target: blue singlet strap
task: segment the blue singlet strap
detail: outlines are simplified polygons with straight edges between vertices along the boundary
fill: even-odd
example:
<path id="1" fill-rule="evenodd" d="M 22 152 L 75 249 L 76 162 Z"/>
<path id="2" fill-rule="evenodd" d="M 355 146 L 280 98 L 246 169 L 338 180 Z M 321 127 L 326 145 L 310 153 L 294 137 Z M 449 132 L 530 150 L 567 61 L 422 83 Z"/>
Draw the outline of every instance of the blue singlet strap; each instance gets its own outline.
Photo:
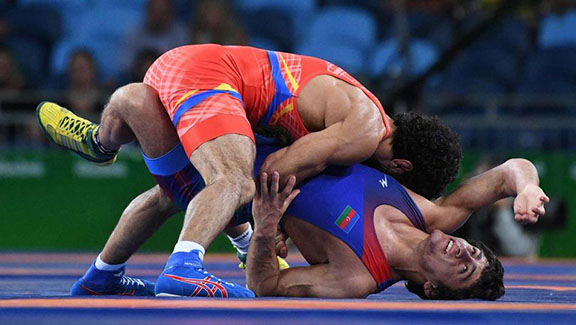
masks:
<path id="1" fill-rule="evenodd" d="M 274 51 L 267 51 L 270 63 L 271 64 L 272 76 L 275 87 L 275 93 L 268 107 L 267 108 L 264 116 L 260 122 L 260 125 L 267 125 L 270 121 L 274 113 L 279 105 L 286 100 L 292 97 L 292 95 L 289 90 L 282 76 L 279 61 L 277 55 Z"/>

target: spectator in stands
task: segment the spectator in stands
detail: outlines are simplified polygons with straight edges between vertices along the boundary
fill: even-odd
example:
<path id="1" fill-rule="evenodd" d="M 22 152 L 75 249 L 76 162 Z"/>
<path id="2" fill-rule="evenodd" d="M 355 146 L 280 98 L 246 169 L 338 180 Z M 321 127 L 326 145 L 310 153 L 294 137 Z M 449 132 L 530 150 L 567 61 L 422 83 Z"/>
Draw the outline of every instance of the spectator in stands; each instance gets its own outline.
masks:
<path id="1" fill-rule="evenodd" d="M 23 127 L 16 127 L 14 132 L 13 139 L 13 144 L 19 148 L 27 148 L 34 149 L 46 146 L 48 145 L 49 141 L 46 141 L 46 137 L 41 129 L 37 125 L 36 119 L 33 113 L 29 112 L 31 113 L 28 119 L 24 122 Z"/>
<path id="2" fill-rule="evenodd" d="M 66 101 L 70 107 L 74 107 L 77 112 L 89 115 L 98 111 L 102 105 L 102 89 L 98 79 L 98 68 L 93 55 L 89 50 L 79 49 L 72 54 L 69 61 L 67 69 L 67 86 L 65 91 Z"/>
<path id="3" fill-rule="evenodd" d="M 451 0 L 409 0 L 406 4 L 408 9 L 411 10 L 422 11 L 426 11 L 438 13 L 443 13 L 448 12 L 452 9 L 455 4 L 455 2 Z"/>
<path id="4" fill-rule="evenodd" d="M 576 9 L 576 2 L 572 0 L 547 0 L 543 2 L 545 9 L 543 10 L 555 13 L 559 13 L 561 14 L 566 12 L 567 11 Z"/>
<path id="5" fill-rule="evenodd" d="M 127 83 L 136 82 L 142 82 L 146 73 L 148 69 L 152 64 L 160 55 L 160 53 L 153 49 L 143 49 L 138 53 L 134 62 L 130 70 L 130 73 L 127 77 Z"/>
<path id="6" fill-rule="evenodd" d="M 194 23 L 191 27 L 192 43 L 198 44 L 203 43 L 216 43 L 226 45 L 243 45 L 247 44 L 247 36 L 244 28 L 235 14 L 232 5 L 226 0 L 199 0 L 196 5 L 194 12 L 195 18 L 193 19 Z"/>
<path id="7" fill-rule="evenodd" d="M 0 19 L 0 41 L 3 41 L 6 37 L 8 34 L 9 30 L 9 26 L 6 22 L 6 21 L 1 18 Z"/>
<path id="8" fill-rule="evenodd" d="M 140 52 L 145 49 L 151 49 L 159 53 L 162 53 L 172 48 L 187 44 L 189 41 L 189 35 L 185 24 L 177 19 L 174 13 L 174 5 L 172 0 L 148 0 L 145 19 L 142 23 L 135 26 L 127 32 L 123 45 L 122 62 L 124 73 L 129 73 L 130 68 L 134 65 L 135 60 Z"/>
<path id="9" fill-rule="evenodd" d="M 11 90 L 17 90 L 22 89 L 25 85 L 25 80 L 24 75 L 20 69 L 20 66 L 10 49 L 6 47 L 0 45 L 0 91 Z"/>

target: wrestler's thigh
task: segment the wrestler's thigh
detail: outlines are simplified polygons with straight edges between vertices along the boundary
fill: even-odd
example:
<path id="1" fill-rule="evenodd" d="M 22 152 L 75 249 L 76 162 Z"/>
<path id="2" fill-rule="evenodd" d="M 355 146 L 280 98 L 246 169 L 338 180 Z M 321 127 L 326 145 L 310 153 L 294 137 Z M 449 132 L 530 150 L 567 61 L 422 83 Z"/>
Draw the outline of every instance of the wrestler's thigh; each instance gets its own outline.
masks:
<path id="1" fill-rule="evenodd" d="M 252 178 L 256 148 L 252 139 L 246 135 L 234 134 L 225 134 L 204 143 L 197 148 L 190 156 L 190 160 L 194 167 L 199 171 L 207 185 L 222 177 L 239 177 L 241 181 L 247 178 Z M 228 180 L 233 181 L 233 179 Z"/>

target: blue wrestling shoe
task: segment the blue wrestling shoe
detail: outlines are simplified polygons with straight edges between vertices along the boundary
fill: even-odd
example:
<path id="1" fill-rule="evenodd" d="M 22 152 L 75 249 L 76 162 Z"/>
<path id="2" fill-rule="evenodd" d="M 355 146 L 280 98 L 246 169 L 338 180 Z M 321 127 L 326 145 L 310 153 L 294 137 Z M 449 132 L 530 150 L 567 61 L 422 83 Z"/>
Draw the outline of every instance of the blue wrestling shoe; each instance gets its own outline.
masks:
<path id="1" fill-rule="evenodd" d="M 187 296 L 210 297 L 233 298 L 254 298 L 255 294 L 250 290 L 240 285 L 224 281 L 212 275 L 203 268 L 202 261 L 199 256 L 200 251 L 194 250 L 189 253 L 183 252 L 173 253 L 170 257 L 162 274 L 159 277 L 155 289 L 156 296 Z"/>
<path id="2" fill-rule="evenodd" d="M 154 283 L 144 280 L 124 276 L 125 268 L 115 271 L 105 271 L 97 269 L 93 262 L 92 265 L 82 278 L 77 281 L 72 287 L 70 292 L 72 296 L 101 295 L 143 296 L 154 296 Z"/>

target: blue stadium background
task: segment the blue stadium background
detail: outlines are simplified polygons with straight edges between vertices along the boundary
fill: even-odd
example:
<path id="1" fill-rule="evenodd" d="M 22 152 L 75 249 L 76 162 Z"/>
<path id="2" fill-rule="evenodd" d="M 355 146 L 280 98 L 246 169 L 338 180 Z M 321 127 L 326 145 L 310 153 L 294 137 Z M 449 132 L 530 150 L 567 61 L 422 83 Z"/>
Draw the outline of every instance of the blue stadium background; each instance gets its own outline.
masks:
<path id="1" fill-rule="evenodd" d="M 568 0 L 527 1 L 373 0 L 195 0 L 162 1 L 172 3 L 175 22 L 185 31 L 188 43 L 215 42 L 241 44 L 320 57 L 337 64 L 359 79 L 380 98 L 389 114 L 412 110 L 438 115 L 458 132 L 466 153 L 462 176 L 468 176 L 483 162 L 493 162 L 516 156 L 531 158 L 540 170 L 545 190 L 561 203 L 553 207 L 550 218 L 541 228 L 523 230 L 538 235 L 537 256 L 576 256 L 576 241 L 571 235 L 576 228 L 574 203 L 569 200 L 576 194 L 576 58 L 576 2 Z M 17 0 L 0 2 L 0 52 L 9 53 L 11 61 L 0 62 L 0 202 L 1 249 L 98 250 L 129 199 L 154 183 L 140 162 L 136 147 L 128 148 L 118 167 L 109 171 L 94 171 L 72 156 L 48 144 L 34 123 L 34 108 L 42 99 L 76 103 L 79 99 L 71 78 L 71 58 L 80 49 L 93 58 L 94 86 L 79 101 L 93 100 L 82 113 L 96 120 L 107 98 L 118 85 L 137 80 L 136 57 L 125 63 L 124 51 L 131 31 L 146 19 L 148 0 Z M 181 220 L 168 224 L 144 249 L 161 250 L 171 247 Z M 161 49 L 140 47 L 137 55 L 158 55 Z M 226 250 L 225 244 L 216 243 L 213 249 Z"/>

